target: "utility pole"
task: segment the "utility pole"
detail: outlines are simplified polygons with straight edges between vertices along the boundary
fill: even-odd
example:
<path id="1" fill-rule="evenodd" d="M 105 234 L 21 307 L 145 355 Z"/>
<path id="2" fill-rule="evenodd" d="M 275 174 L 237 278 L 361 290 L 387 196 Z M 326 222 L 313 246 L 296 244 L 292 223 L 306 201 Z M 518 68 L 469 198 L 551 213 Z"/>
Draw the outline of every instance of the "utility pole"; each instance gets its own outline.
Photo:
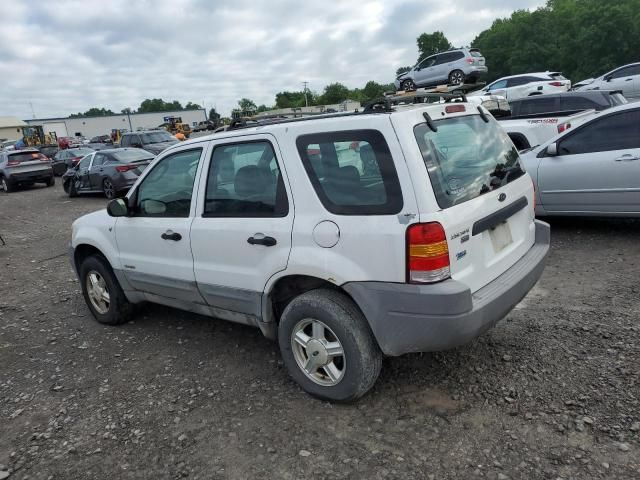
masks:
<path id="1" fill-rule="evenodd" d="M 308 82 L 307 81 L 303 81 L 302 83 L 303 85 L 303 89 L 305 100 L 305 107 L 308 107 L 307 89 Z"/>
<path id="2" fill-rule="evenodd" d="M 32 114 L 32 118 L 35 119 L 36 117 L 33 105 L 33 104 L 30 100 L 29 104 L 31 109 Z"/>

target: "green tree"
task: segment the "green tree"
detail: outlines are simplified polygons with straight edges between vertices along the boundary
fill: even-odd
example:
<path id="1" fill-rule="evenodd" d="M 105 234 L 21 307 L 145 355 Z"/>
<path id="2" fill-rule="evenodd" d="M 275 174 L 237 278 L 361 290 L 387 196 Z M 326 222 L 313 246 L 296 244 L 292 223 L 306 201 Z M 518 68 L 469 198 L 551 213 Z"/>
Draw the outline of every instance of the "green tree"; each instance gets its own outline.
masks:
<path id="1" fill-rule="evenodd" d="M 305 106 L 305 99 L 303 91 L 286 91 L 282 92 L 276 93 L 275 98 L 275 104 L 276 108 L 294 108 L 301 107 Z M 307 97 L 310 106 L 312 104 L 311 100 L 314 95 L 307 91 Z"/>
<path id="2" fill-rule="evenodd" d="M 184 110 L 198 110 L 203 108 L 198 104 L 193 103 L 189 101 L 186 105 L 185 104 Z"/>
<path id="3" fill-rule="evenodd" d="M 318 100 L 320 104 L 325 105 L 336 104 L 344 101 L 349 99 L 351 93 L 349 89 L 344 85 L 340 83 L 336 82 L 326 86 L 323 93 Z"/>
<path id="4" fill-rule="evenodd" d="M 406 67 L 401 67 L 396 70 L 396 77 L 411 70 L 413 68 L 410 66 L 404 66 Z"/>
<path id="5" fill-rule="evenodd" d="M 220 114 L 214 109 L 216 108 L 211 108 L 209 111 L 208 115 L 208 119 L 213 122 L 218 123 L 220 120 Z"/>
<path id="6" fill-rule="evenodd" d="M 182 106 L 179 101 L 175 100 L 172 102 L 166 102 L 158 98 L 152 99 L 145 99 L 140 105 L 138 109 L 138 113 L 158 112 L 169 111 L 183 110 Z"/>
<path id="7" fill-rule="evenodd" d="M 135 113 L 135 111 L 129 107 L 127 107 L 121 110 L 122 115 L 123 114 L 131 114 Z"/>
<path id="8" fill-rule="evenodd" d="M 246 98 L 242 98 L 242 99 L 238 101 L 238 105 L 239 109 L 241 112 L 245 112 L 256 111 L 257 107 L 255 103 L 251 100 Z"/>
<path id="9" fill-rule="evenodd" d="M 68 118 L 87 117 L 93 117 L 111 115 L 116 114 L 112 110 L 103 108 L 93 107 L 83 113 L 79 112 L 76 114 L 71 114 Z"/>
<path id="10" fill-rule="evenodd" d="M 453 47 L 442 31 L 437 31 L 430 34 L 426 33 L 421 34 L 417 39 L 419 54 L 418 62 L 429 56 L 442 51 L 445 51 Z"/>

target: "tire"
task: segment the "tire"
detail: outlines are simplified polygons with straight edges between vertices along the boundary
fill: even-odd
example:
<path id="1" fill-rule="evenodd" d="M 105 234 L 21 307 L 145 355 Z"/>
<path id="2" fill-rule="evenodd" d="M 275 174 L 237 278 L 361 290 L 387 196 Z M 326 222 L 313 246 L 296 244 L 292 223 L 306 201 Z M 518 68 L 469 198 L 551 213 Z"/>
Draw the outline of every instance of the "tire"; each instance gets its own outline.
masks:
<path id="1" fill-rule="evenodd" d="M 97 255 L 93 255 L 86 258 L 80 266 L 80 280 L 83 296 L 88 307 L 95 319 L 100 323 L 110 325 L 117 325 L 129 321 L 133 312 L 133 306 L 126 298 L 110 266 L 104 257 Z M 107 292 L 108 300 L 99 296 L 100 290 Z M 89 285 L 98 285 L 99 289 L 94 287 L 90 289 Z"/>
<path id="2" fill-rule="evenodd" d="M 450 85 L 459 85 L 463 84 L 465 80 L 465 76 L 463 72 L 460 70 L 454 70 L 449 74 L 448 81 Z"/>
<path id="3" fill-rule="evenodd" d="M 406 91 L 411 90 L 415 90 L 416 86 L 412 79 L 406 79 L 402 81 L 401 85 L 401 89 Z"/>
<path id="4" fill-rule="evenodd" d="M 55 185 L 55 178 L 56 177 L 52 176 L 45 182 L 45 184 L 47 187 L 51 187 Z"/>
<path id="5" fill-rule="evenodd" d="M 111 200 L 117 197 L 117 193 L 113 184 L 111 180 L 107 178 L 103 180 L 103 191 L 107 199 Z"/>
<path id="6" fill-rule="evenodd" d="M 78 196 L 78 192 L 76 187 L 76 183 L 74 179 L 73 178 L 69 180 L 68 185 L 68 194 L 70 198 L 73 198 Z"/>
<path id="7" fill-rule="evenodd" d="M 338 402 L 349 402 L 358 399 L 372 388 L 380 373 L 382 362 L 382 354 L 364 317 L 355 304 L 346 296 L 340 292 L 324 289 L 319 289 L 304 293 L 293 299 L 286 307 L 281 317 L 278 329 L 278 339 L 283 361 L 290 375 L 306 392 L 320 399 Z M 331 355 L 326 347 L 332 348 L 338 353 L 337 347 L 341 348 L 342 355 L 337 354 Z M 306 363 L 313 369 L 312 373 L 307 373 L 302 366 Z M 316 366 L 310 364 L 312 357 L 317 357 Z M 301 342 L 306 342 L 307 347 L 303 347 Z"/>
<path id="8" fill-rule="evenodd" d="M 7 193 L 11 193 L 15 190 L 15 186 L 12 182 L 8 181 L 4 176 L 0 178 L 0 190 L 2 190 Z"/>

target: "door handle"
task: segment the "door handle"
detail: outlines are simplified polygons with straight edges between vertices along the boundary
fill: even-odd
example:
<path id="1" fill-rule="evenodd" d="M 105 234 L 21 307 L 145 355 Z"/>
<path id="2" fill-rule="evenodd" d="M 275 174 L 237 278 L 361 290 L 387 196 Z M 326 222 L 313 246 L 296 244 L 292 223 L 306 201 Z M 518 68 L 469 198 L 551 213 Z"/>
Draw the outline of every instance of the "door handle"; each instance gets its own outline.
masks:
<path id="1" fill-rule="evenodd" d="M 616 162 L 631 161 L 640 160 L 640 157 L 629 154 L 625 154 L 615 159 Z"/>
<path id="2" fill-rule="evenodd" d="M 181 234 L 174 232 L 170 230 L 168 230 L 160 236 L 164 240 L 180 241 L 182 238 Z"/>
<path id="3" fill-rule="evenodd" d="M 628 82 L 634 80 L 631 78 L 627 79 L 624 81 Z"/>
<path id="4" fill-rule="evenodd" d="M 252 245 L 261 245 L 269 247 L 274 246 L 277 244 L 277 240 L 275 238 L 268 236 L 257 238 L 255 236 L 247 239 L 247 242 Z M 258 235 L 260 234 L 255 234 Z"/>

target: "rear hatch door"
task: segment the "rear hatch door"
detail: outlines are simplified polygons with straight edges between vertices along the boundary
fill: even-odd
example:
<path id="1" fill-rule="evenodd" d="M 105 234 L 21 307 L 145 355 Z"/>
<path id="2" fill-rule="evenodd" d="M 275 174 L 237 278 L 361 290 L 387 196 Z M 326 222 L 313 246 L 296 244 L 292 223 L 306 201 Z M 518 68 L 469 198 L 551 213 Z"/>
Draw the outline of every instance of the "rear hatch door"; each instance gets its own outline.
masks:
<path id="1" fill-rule="evenodd" d="M 495 279 L 517 262 L 533 245 L 535 238 L 532 180 L 521 167 L 517 149 L 496 121 L 487 113 L 485 122 L 478 113 L 477 107 L 467 104 L 467 112 L 448 114 L 444 104 L 441 112 L 432 111 L 438 107 L 430 107 L 431 123 L 437 131 L 433 131 L 422 118 L 417 117 L 412 129 L 413 145 L 418 147 L 413 179 L 420 210 L 420 222 L 439 222 L 445 230 L 449 251 L 451 278 L 467 284 L 473 293 Z"/>
<path id="2" fill-rule="evenodd" d="M 474 61 L 474 64 L 477 65 L 481 66 L 485 66 L 485 59 L 484 57 L 478 49 L 470 49 L 469 51 L 471 56 Z"/>
<path id="3" fill-rule="evenodd" d="M 50 169 L 51 167 L 51 161 L 45 155 L 38 151 L 15 151 L 8 154 L 7 167 L 11 169 L 11 174 L 17 174 L 33 172 Z"/>

